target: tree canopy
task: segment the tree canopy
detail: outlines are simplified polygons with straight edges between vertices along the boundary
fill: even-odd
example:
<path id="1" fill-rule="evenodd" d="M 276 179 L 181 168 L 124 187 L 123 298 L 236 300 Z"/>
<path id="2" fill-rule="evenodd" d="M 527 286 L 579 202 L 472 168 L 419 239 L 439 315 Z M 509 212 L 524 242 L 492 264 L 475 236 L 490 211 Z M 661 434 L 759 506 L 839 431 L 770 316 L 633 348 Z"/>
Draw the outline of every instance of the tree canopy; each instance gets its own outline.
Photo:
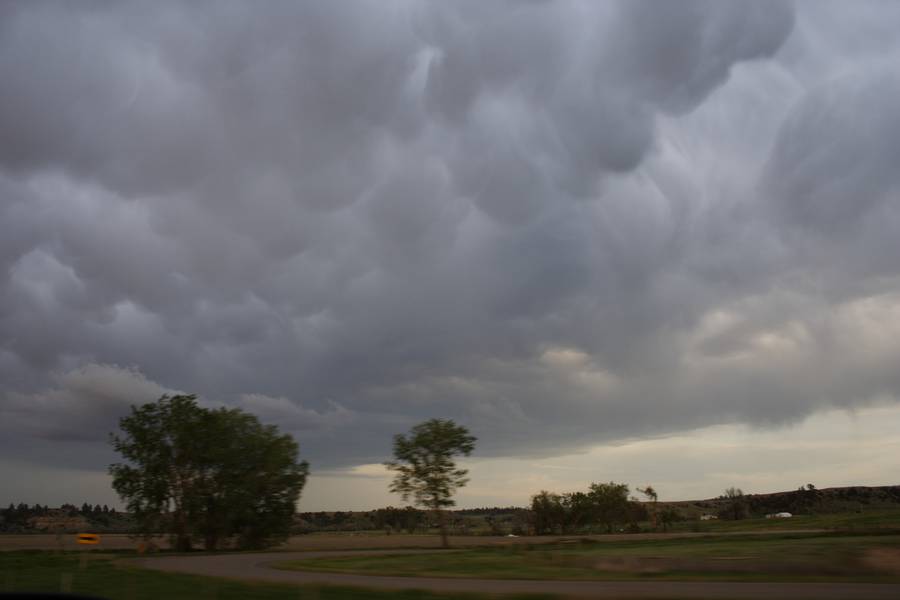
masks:
<path id="1" fill-rule="evenodd" d="M 162 396 L 158 401 L 131 408 L 131 414 L 120 420 L 121 435 L 111 435 L 111 444 L 126 462 L 109 465 L 114 488 L 138 521 L 143 533 L 171 533 L 177 550 L 190 550 L 193 540 L 201 539 L 208 550 L 215 549 L 233 536 L 241 548 L 260 548 L 274 543 L 288 535 L 295 508 L 308 474 L 308 463 L 298 460 L 299 447 L 291 436 L 279 433 L 276 427 L 262 425 L 256 417 L 237 409 L 207 409 L 199 406 L 194 395 Z"/>
<path id="2" fill-rule="evenodd" d="M 626 521 L 628 510 L 628 498 L 629 488 L 627 484 L 610 483 L 591 483 L 588 494 L 591 504 L 594 508 L 594 515 L 597 522 L 603 524 L 607 527 L 608 532 L 612 532 L 613 524 Z"/>
<path id="3" fill-rule="evenodd" d="M 469 456 L 474 449 L 476 440 L 465 427 L 458 425 L 451 420 L 432 419 L 414 426 L 408 435 L 398 434 L 394 437 L 394 460 L 384 464 L 387 468 L 397 472 L 389 490 L 400 494 L 405 502 L 412 498 L 415 504 L 431 509 L 437 514 L 441 531 L 443 545 L 448 547 L 446 521 L 443 509 L 456 504 L 452 498 L 456 490 L 467 483 L 467 470 L 457 468 L 453 458 L 459 455 Z"/>

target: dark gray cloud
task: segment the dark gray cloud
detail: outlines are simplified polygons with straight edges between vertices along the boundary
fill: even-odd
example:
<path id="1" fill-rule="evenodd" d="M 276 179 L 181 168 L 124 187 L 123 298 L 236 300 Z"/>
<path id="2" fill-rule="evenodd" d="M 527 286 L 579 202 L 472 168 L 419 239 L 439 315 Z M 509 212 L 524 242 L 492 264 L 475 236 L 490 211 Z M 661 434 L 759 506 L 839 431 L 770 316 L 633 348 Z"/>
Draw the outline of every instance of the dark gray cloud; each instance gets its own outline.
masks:
<path id="1" fill-rule="evenodd" d="M 101 443 L 128 405 L 173 389 L 197 392 L 209 402 L 241 406 L 296 433 L 314 465 L 339 466 L 380 460 L 392 434 L 425 416 L 453 416 L 475 429 L 485 455 L 552 454 L 610 440 L 735 421 L 765 425 L 795 421 L 818 410 L 898 396 L 900 249 L 898 80 L 893 69 L 900 47 L 885 25 L 898 17 L 891 5 L 766 2 L 397 2 L 319 3 L 6 3 L 0 29 L 0 425 L 17 460 L 95 467 L 109 459 Z M 76 448 L 58 461 L 50 448 Z"/>

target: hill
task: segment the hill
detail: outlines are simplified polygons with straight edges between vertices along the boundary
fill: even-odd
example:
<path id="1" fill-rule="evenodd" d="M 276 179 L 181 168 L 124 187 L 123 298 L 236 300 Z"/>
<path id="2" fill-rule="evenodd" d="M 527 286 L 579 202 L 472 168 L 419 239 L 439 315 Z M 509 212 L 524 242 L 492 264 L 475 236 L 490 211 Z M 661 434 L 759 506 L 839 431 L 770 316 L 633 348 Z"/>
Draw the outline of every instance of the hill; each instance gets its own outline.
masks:
<path id="1" fill-rule="evenodd" d="M 797 515 L 802 514 L 830 514 L 858 512 L 884 508 L 895 508 L 900 506 L 900 485 L 871 487 L 867 486 L 855 486 L 818 489 L 810 484 L 797 490 L 762 494 L 747 494 L 742 497 L 744 517 L 762 517 L 768 514 L 787 512 Z M 699 519 L 703 515 L 711 515 L 728 519 L 732 501 L 723 496 L 712 499 L 671 502 L 660 502 L 660 506 L 671 507 L 687 520 Z"/>

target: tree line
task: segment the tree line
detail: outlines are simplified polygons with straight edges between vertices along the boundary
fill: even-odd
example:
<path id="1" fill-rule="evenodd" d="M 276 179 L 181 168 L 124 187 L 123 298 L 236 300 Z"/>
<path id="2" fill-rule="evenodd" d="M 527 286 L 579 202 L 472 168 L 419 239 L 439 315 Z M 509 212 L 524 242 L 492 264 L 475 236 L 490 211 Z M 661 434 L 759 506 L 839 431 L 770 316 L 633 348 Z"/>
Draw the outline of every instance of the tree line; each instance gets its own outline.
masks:
<path id="1" fill-rule="evenodd" d="M 657 505 L 658 495 L 651 486 L 635 490 L 646 496 L 647 502 L 642 502 L 629 494 L 629 485 L 622 483 L 591 483 L 587 490 L 559 494 L 544 490 L 532 496 L 530 508 L 534 533 L 538 535 L 612 532 L 618 530 L 633 532 L 639 531 L 639 522 L 650 521 L 652 528 L 661 527 L 664 532 L 671 523 L 681 519 L 681 514 L 669 507 L 658 510 Z"/>
<path id="2" fill-rule="evenodd" d="M 439 523 L 432 511 L 419 509 L 411 506 L 400 508 L 391 506 L 367 511 L 335 511 L 301 512 L 296 515 L 292 532 L 296 534 L 323 532 L 382 531 L 385 535 L 423 533 L 439 528 Z M 447 511 L 446 519 L 449 532 L 453 535 L 525 535 L 532 532 L 530 509 L 519 507 L 477 508 Z"/>
<path id="3" fill-rule="evenodd" d="M 85 502 L 79 507 L 74 504 L 68 503 L 64 503 L 57 508 L 52 508 L 48 505 L 42 505 L 38 503 L 30 506 L 26 503 L 10 503 L 6 509 L 0 509 L 0 514 L 6 518 L 10 518 L 15 515 L 20 515 L 29 517 L 36 516 L 45 516 L 51 513 L 51 511 L 61 511 L 65 513 L 69 516 L 90 516 L 94 515 L 116 513 L 115 508 L 110 508 L 108 505 L 92 504 Z"/>
<path id="4" fill-rule="evenodd" d="M 410 506 L 398 508 L 392 506 L 368 511 L 339 511 L 329 512 L 323 511 L 298 513 L 294 529 L 298 533 L 318 531 L 355 531 L 380 530 L 389 534 L 397 532 L 415 533 L 429 526 L 428 514 L 424 511 Z"/>
<path id="5" fill-rule="evenodd" d="M 104 527 L 108 526 L 111 518 L 119 516 L 115 509 L 106 505 L 83 503 L 80 508 L 74 504 L 66 503 L 57 508 L 52 508 L 48 505 L 35 504 L 31 505 L 20 503 L 10 503 L 8 507 L 0 510 L 0 532 L 9 533 L 32 530 L 35 517 L 82 517 L 90 523 L 96 524 Z"/>

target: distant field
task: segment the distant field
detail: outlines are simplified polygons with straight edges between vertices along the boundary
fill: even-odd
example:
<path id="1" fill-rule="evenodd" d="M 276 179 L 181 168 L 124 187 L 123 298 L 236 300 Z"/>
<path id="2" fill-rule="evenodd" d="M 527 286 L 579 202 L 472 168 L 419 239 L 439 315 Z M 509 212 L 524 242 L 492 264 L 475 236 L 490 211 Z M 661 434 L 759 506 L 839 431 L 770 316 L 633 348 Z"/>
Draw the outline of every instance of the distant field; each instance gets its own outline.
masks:
<path id="1" fill-rule="evenodd" d="M 848 581 L 900 582 L 900 534 L 874 535 L 774 533 L 766 535 L 719 535 L 700 537 L 651 538 L 597 542 L 582 542 L 528 547 L 518 546 L 452 551 L 445 553 L 320 558 L 284 563 L 278 567 L 289 569 L 380 575 L 527 579 L 650 580 L 801 581 Z"/>
<path id="2" fill-rule="evenodd" d="M 676 523 L 670 531 L 729 532 L 733 531 L 819 529 L 845 530 L 900 529 L 900 507 L 843 513 L 810 515 L 799 515 L 785 519 L 769 519 L 761 518 L 732 521 L 725 520 L 691 521 Z"/>
<path id="3" fill-rule="evenodd" d="M 736 521 L 690 521 L 677 523 L 669 530 L 673 533 L 687 535 L 710 533 L 763 533 L 769 531 L 814 531 L 818 530 L 855 531 L 900 530 L 900 507 L 862 512 L 818 515 L 802 515 L 787 519 L 747 519 Z M 289 551 L 354 549 L 429 548 L 440 548 L 440 538 L 435 534 L 403 534 L 385 535 L 383 531 L 366 532 L 318 533 L 290 537 L 289 541 L 276 549 Z M 0 534 L 0 550 L 79 550 L 90 549 L 113 550 L 135 550 L 138 542 L 126 534 L 102 534 L 100 547 L 79 547 L 75 542 L 75 534 L 66 534 L 60 537 L 52 534 Z M 612 535 L 570 536 L 529 536 L 515 537 L 493 536 L 451 536 L 451 544 L 456 547 L 470 547 L 519 544 L 550 543 L 564 538 L 585 537 L 601 541 L 631 540 L 664 537 L 656 533 L 631 534 L 617 533 Z M 166 541 L 161 537 L 157 543 L 165 549 Z M 643 524 L 645 531 L 649 525 Z"/>

